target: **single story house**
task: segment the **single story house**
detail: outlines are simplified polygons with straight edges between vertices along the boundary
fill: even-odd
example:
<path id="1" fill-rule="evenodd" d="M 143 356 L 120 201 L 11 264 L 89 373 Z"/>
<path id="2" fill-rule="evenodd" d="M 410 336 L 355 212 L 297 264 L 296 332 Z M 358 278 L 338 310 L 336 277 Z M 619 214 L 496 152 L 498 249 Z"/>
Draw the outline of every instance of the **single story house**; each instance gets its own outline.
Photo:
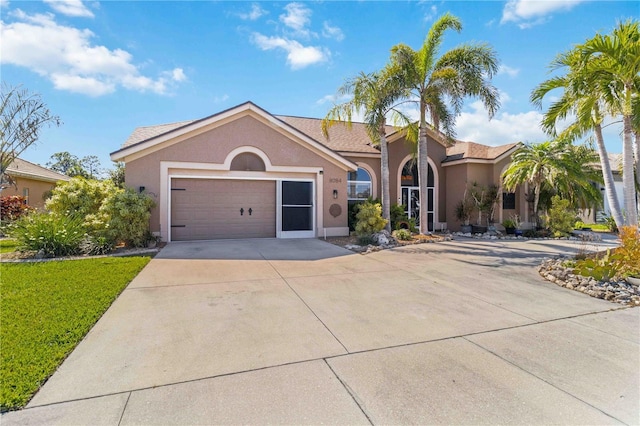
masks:
<path id="1" fill-rule="evenodd" d="M 328 139 L 321 133 L 321 119 L 273 115 L 250 101 L 242 104 L 202 119 L 136 128 L 118 151 L 111 153 L 111 160 L 125 162 L 125 184 L 154 197 L 156 202 L 151 218 L 151 230 L 165 241 L 234 238 L 276 237 L 281 238 L 336 236 L 348 235 L 348 203 L 380 195 L 380 151 L 370 143 L 363 124 L 354 123 L 350 129 L 343 125 L 331 127 Z M 518 143 L 492 147 L 469 142 L 458 142 L 448 148 L 442 135 L 429 131 L 428 145 L 429 169 L 428 184 L 428 220 L 430 232 L 445 229 L 458 230 L 460 225 L 455 218 L 455 205 L 462 199 L 467 184 L 473 182 L 483 185 L 500 182 L 500 177 Z M 404 206 L 409 218 L 419 215 L 418 178 L 410 147 L 403 134 L 390 126 L 388 130 L 391 199 Z M 502 196 L 497 221 L 518 213 L 526 222 L 528 210 L 523 192 Z"/>
<path id="2" fill-rule="evenodd" d="M 47 197 L 58 182 L 63 181 L 69 181 L 70 177 L 64 175 L 28 161 L 16 158 L 9 166 L 6 172 L 13 180 L 16 185 L 8 185 L 2 189 L 1 196 L 13 196 L 18 195 L 24 197 L 26 204 L 34 208 L 43 209 Z"/>

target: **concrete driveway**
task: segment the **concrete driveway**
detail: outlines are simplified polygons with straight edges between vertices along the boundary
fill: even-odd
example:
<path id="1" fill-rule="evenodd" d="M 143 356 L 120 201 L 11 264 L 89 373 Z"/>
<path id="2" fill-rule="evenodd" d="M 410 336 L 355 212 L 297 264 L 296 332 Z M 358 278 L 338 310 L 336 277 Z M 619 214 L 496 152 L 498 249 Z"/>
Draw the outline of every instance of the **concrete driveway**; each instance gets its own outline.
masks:
<path id="1" fill-rule="evenodd" d="M 640 424 L 640 308 L 629 309 L 558 287 L 539 278 L 535 268 L 545 256 L 578 250 L 579 244 L 566 241 L 499 241 L 465 240 L 412 246 L 361 256 L 319 240 L 266 240 L 171 243 L 139 274 L 23 411 L 3 415 L 1 424 L 372 424 Z"/>

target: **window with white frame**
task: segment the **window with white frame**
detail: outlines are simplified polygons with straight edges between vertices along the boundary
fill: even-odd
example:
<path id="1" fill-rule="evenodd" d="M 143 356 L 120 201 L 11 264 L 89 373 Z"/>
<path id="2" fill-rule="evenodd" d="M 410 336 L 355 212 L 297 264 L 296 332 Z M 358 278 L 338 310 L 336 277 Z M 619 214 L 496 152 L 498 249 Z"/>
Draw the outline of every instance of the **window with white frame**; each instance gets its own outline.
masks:
<path id="1" fill-rule="evenodd" d="M 349 172 L 347 182 L 348 186 L 347 191 L 348 200 L 353 201 L 365 200 L 372 196 L 372 182 L 370 174 L 364 168 L 359 168 L 354 172 Z"/>

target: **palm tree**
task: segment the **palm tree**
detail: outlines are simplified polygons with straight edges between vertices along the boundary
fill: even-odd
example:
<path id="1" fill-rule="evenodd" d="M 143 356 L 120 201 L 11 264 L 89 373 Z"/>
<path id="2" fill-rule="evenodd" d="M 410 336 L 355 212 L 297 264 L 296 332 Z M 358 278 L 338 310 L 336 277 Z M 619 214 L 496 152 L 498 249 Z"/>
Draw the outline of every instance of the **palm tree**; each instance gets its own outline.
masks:
<path id="1" fill-rule="evenodd" d="M 536 106 L 541 107 L 543 98 L 550 92 L 556 89 L 564 90 L 562 96 L 556 101 L 552 103 L 543 117 L 542 127 L 549 135 L 558 137 L 557 127 L 559 122 L 570 117 L 574 118 L 568 127 L 560 133 L 560 139 L 575 140 L 581 138 L 592 131 L 595 137 L 606 195 L 613 219 L 618 227 L 623 225 L 624 221 L 619 204 L 610 163 L 602 132 L 602 124 L 605 117 L 602 111 L 608 108 L 601 99 L 602 88 L 598 88 L 597 83 L 590 76 L 581 60 L 580 53 L 575 49 L 559 55 L 551 64 L 551 70 L 567 69 L 567 74 L 546 80 L 536 87 L 531 94 L 531 100 Z"/>
<path id="2" fill-rule="evenodd" d="M 594 151 L 583 146 L 574 146 L 567 140 L 557 139 L 536 144 L 525 144 L 516 150 L 512 156 L 512 160 L 509 166 L 502 176 L 504 187 L 509 191 L 514 191 L 517 186 L 527 183 L 532 187 L 534 197 L 533 202 L 534 217 L 537 223 L 539 218 L 538 212 L 542 193 L 549 195 L 556 194 L 565 199 L 569 200 L 575 208 L 585 208 L 602 203 L 600 192 L 591 183 L 600 180 L 599 175 L 593 166 L 597 157 Z"/>
<path id="3" fill-rule="evenodd" d="M 620 22 L 610 35 L 603 35 L 599 34 L 577 47 L 582 56 L 584 65 L 592 77 L 597 83 L 597 87 L 604 89 L 601 94 L 604 101 L 610 110 L 622 116 L 623 126 L 623 186 L 626 216 L 626 224 L 633 225 L 638 225 L 638 216 L 634 172 L 635 166 L 636 172 L 640 171 L 640 153 L 637 146 L 634 165 L 633 133 L 638 131 L 638 117 L 633 114 L 638 111 L 638 96 L 640 96 L 640 30 L 638 21 L 629 20 L 625 22 Z"/>
<path id="4" fill-rule="evenodd" d="M 387 221 L 385 229 L 390 232 L 390 195 L 388 146 L 386 136 L 386 126 L 387 118 L 392 119 L 394 123 L 409 125 L 410 121 L 402 112 L 397 109 L 397 101 L 406 95 L 401 79 L 401 75 L 389 65 L 380 71 L 367 74 L 361 73 L 355 77 L 347 80 L 338 90 L 339 95 L 352 95 L 351 101 L 333 106 L 322 121 L 322 130 L 325 136 L 329 138 L 329 128 L 341 122 L 351 128 L 354 113 L 362 112 L 367 133 L 374 145 L 380 146 L 381 158 L 382 215 Z"/>
<path id="5" fill-rule="evenodd" d="M 467 44 L 459 46 L 438 56 L 445 30 L 451 29 L 460 32 L 462 28 L 461 20 L 447 12 L 433 24 L 419 50 L 414 50 L 402 43 L 392 47 L 392 60 L 403 73 L 403 79 L 419 107 L 418 170 L 421 212 L 427 212 L 427 178 L 428 174 L 427 145 L 427 127 L 443 131 L 451 140 L 454 135 L 455 119 L 461 112 L 464 98 L 468 96 L 479 97 L 483 102 L 491 119 L 499 107 L 498 90 L 488 81 L 498 70 L 498 60 L 495 51 L 487 44 Z M 420 217 L 420 233 L 428 232 L 428 217 L 423 213 Z M 427 111 L 431 122 L 427 124 Z"/>

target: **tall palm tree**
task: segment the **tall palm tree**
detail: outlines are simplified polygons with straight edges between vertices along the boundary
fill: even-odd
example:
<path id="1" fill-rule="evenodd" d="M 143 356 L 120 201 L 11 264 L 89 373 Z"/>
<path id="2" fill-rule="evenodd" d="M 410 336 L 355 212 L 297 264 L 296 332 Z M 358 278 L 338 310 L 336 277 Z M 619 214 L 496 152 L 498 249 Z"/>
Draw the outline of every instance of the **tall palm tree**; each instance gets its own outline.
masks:
<path id="1" fill-rule="evenodd" d="M 629 20 L 624 22 L 620 22 L 611 34 L 603 35 L 599 34 L 577 47 L 581 53 L 586 67 L 599 87 L 604 89 L 601 94 L 609 109 L 622 116 L 623 124 L 623 179 L 624 203 L 626 214 L 626 224 L 633 225 L 638 225 L 638 217 L 634 171 L 640 171 L 640 153 L 637 147 L 634 163 L 633 133 L 638 130 L 638 118 L 633 116 L 638 109 L 637 105 L 640 94 L 640 30 L 638 21 Z"/>
<path id="2" fill-rule="evenodd" d="M 401 80 L 401 75 L 389 65 L 382 70 L 367 74 L 361 73 L 355 77 L 347 80 L 338 90 L 339 95 L 352 95 L 352 100 L 333 106 L 322 121 L 322 130 L 325 136 L 329 138 L 329 128 L 341 122 L 351 128 L 353 115 L 361 112 L 364 116 L 364 122 L 367 133 L 374 145 L 379 146 L 381 155 L 382 217 L 387 220 L 386 230 L 390 231 L 390 201 L 389 162 L 388 145 L 386 137 L 386 128 L 387 118 L 397 124 L 410 125 L 410 119 L 397 109 L 398 100 L 407 95 Z"/>
<path id="3" fill-rule="evenodd" d="M 536 144 L 525 144 L 516 150 L 512 156 L 511 163 L 502 176 L 504 187 L 509 191 L 514 191 L 517 186 L 527 183 L 532 187 L 534 197 L 533 202 L 534 219 L 539 223 L 539 204 L 543 193 L 550 195 L 556 194 L 570 201 L 575 208 L 584 208 L 600 204 L 602 200 L 600 193 L 591 183 L 600 179 L 593 165 L 597 157 L 594 151 L 582 146 L 574 146 L 567 140 L 557 139 Z"/>
<path id="4" fill-rule="evenodd" d="M 602 126 L 605 116 L 602 111 L 606 111 L 607 106 L 603 102 L 600 94 L 603 88 L 599 88 L 597 84 L 590 75 L 581 57 L 580 52 L 575 49 L 559 55 L 551 64 L 551 70 L 567 69 L 567 74 L 546 80 L 536 87 L 531 94 L 531 100 L 536 106 L 541 107 L 543 98 L 549 93 L 557 89 L 563 90 L 562 96 L 556 101 L 552 103 L 545 113 L 541 124 L 543 129 L 552 136 L 558 136 L 557 128 L 558 123 L 573 116 L 573 120 L 567 128 L 560 133 L 561 139 L 575 140 L 581 138 L 592 131 L 595 137 L 605 190 L 605 194 L 611 211 L 611 215 L 618 227 L 622 226 L 624 222 L 617 195 L 612 170 L 602 132 Z"/>
<path id="5" fill-rule="evenodd" d="M 464 99 L 468 96 L 480 98 L 488 111 L 489 117 L 493 117 L 499 106 L 498 90 L 488 81 L 498 71 L 498 60 L 495 51 L 487 44 L 465 44 L 452 49 L 438 57 L 445 31 L 449 29 L 460 32 L 462 28 L 461 20 L 447 12 L 433 24 L 420 48 L 416 51 L 404 44 L 398 44 L 392 48 L 392 60 L 400 69 L 407 87 L 419 106 L 418 171 L 421 213 L 427 211 L 428 159 L 427 154 L 427 126 L 443 132 L 451 139 L 454 135 L 455 119 L 461 112 Z M 428 232 L 428 219 L 426 214 L 420 214 L 420 233 Z M 426 122 L 428 112 L 430 123 Z"/>

